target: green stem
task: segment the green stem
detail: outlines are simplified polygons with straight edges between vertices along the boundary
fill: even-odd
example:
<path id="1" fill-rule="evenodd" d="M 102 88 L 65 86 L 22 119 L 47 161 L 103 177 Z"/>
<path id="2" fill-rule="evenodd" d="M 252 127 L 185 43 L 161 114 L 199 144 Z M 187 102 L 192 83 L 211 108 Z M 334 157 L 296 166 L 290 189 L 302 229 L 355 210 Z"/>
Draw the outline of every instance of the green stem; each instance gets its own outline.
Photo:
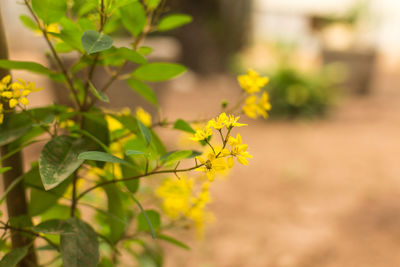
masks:
<path id="1" fill-rule="evenodd" d="M 177 169 L 169 170 L 154 171 L 130 177 L 121 179 L 117 179 L 109 180 L 99 183 L 87 189 L 80 194 L 77 198 L 77 200 L 78 200 L 88 193 L 97 188 L 102 187 L 109 184 L 113 184 L 115 183 L 129 181 L 149 176 L 157 174 L 174 173 L 183 172 L 187 172 L 198 168 L 204 165 L 205 164 L 200 164 L 190 168 L 175 170 Z"/>

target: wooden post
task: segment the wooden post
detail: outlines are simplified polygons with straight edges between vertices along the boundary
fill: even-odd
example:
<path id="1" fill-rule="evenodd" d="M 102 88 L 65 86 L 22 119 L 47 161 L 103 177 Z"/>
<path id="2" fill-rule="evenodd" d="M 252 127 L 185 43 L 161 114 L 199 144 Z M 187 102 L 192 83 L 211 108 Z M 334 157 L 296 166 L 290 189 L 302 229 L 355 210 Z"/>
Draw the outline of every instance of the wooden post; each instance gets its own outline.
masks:
<path id="1" fill-rule="evenodd" d="M 6 199 L 8 218 L 16 217 L 24 215 L 28 215 L 28 211 L 24 187 L 22 181 L 8 194 Z M 6 159 L 2 162 L 2 166 L 12 167 L 13 169 L 3 174 L 3 183 L 4 191 L 19 177 L 23 174 L 23 161 L 21 151 Z M 22 247 L 32 243 L 32 239 L 33 238 L 16 231 L 11 231 L 12 249 Z M 0 59 L 8 59 L 8 50 L 4 27 L 1 14 L 1 4 L 0 7 Z M 32 244 L 31 247 L 27 255 L 19 264 L 20 267 L 29 267 L 38 266 L 35 251 Z M 8 146 L 5 145 L 0 148 L 1 155 L 6 155 L 9 151 Z M 0 68 L 0 78 L 10 74 L 9 70 Z M 6 104 L 4 108 L 8 108 Z"/>

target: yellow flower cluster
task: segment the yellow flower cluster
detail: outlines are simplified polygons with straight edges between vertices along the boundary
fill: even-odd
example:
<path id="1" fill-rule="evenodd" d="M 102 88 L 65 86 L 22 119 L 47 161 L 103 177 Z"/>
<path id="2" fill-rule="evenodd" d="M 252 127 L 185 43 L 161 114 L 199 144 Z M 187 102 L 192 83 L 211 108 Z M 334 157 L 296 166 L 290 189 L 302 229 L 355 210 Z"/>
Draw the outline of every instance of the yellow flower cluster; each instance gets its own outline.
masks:
<path id="1" fill-rule="evenodd" d="M 262 116 L 265 118 L 269 117 L 267 111 L 271 109 L 271 105 L 269 102 L 269 97 L 268 93 L 264 91 L 260 98 L 257 94 L 269 81 L 268 77 L 260 77 L 258 73 L 250 69 L 246 75 L 242 75 L 238 76 L 238 80 L 239 84 L 244 91 L 248 94 L 248 97 L 246 98 L 244 106 L 243 105 L 242 110 L 248 117 L 256 119 L 258 116 Z"/>
<path id="2" fill-rule="evenodd" d="M 29 104 L 27 97 L 31 92 L 36 92 L 41 90 L 43 88 L 36 88 L 33 82 L 26 83 L 23 79 L 18 79 L 18 82 L 11 83 L 11 76 L 7 75 L 0 80 L 0 97 L 5 100 L 8 104 L 9 108 L 13 108 L 20 103 L 26 106 Z M 4 118 L 4 108 L 2 104 L 0 104 L 0 123 L 2 123 Z"/>
<path id="3" fill-rule="evenodd" d="M 174 220 L 184 217 L 193 221 L 198 233 L 201 234 L 204 228 L 204 224 L 212 218 L 211 214 L 205 210 L 206 205 L 211 202 L 210 193 L 209 194 L 210 183 L 208 182 L 203 183 L 201 190 L 196 197 L 196 191 L 194 187 L 194 179 L 183 176 L 178 180 L 173 177 L 166 178 L 156 192 L 156 195 L 163 200 L 162 207 L 164 213 L 169 217 Z"/>
<path id="4" fill-rule="evenodd" d="M 205 173 L 209 181 L 213 181 L 216 174 L 227 172 L 225 171 L 233 166 L 233 158 L 236 157 L 239 163 L 246 165 L 248 164 L 247 158 L 252 156 L 246 151 L 248 146 L 242 143 L 240 135 L 239 133 L 236 139 L 230 136 L 231 130 L 235 127 L 241 127 L 247 125 L 238 122 L 239 118 L 232 115 L 228 115 L 225 113 L 221 113 L 218 117 L 209 121 L 204 129 L 198 129 L 191 139 L 195 141 L 199 141 L 206 142 L 211 147 L 211 151 L 206 153 L 205 157 L 196 157 L 196 159 L 200 161 L 201 165 L 196 171 L 200 171 Z M 221 149 L 217 149 L 217 147 L 210 145 L 209 140 L 213 133 L 213 129 L 219 131 L 221 140 L 223 145 Z M 231 151 L 226 148 L 227 143 L 231 146 Z M 222 130 L 226 127 L 226 132 L 225 137 Z"/>
<path id="5" fill-rule="evenodd" d="M 136 110 L 136 115 L 137 119 L 143 123 L 143 125 L 148 126 L 146 127 L 151 127 L 152 123 L 152 118 L 150 114 L 142 108 L 140 107 L 139 106 Z"/>

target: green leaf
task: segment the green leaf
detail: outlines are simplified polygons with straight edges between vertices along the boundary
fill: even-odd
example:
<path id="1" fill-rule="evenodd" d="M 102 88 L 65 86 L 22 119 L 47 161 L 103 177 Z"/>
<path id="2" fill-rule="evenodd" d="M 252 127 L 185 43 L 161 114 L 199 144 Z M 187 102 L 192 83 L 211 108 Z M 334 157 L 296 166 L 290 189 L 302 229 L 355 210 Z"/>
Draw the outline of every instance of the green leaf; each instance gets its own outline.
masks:
<path id="1" fill-rule="evenodd" d="M 59 234 L 73 231 L 73 227 L 68 223 L 67 223 L 63 220 L 56 219 L 52 219 L 43 222 L 33 227 L 32 231 L 33 230 L 36 232 L 48 234 Z"/>
<path id="2" fill-rule="evenodd" d="M 83 51 L 83 48 L 81 42 L 81 37 L 83 34 L 83 32 L 77 24 L 73 21 L 69 19 L 64 17 L 64 18 L 60 20 L 60 24 L 62 27 L 62 29 L 58 37 L 67 44 L 77 50 L 81 52 Z"/>
<path id="3" fill-rule="evenodd" d="M 158 7 L 159 3 L 160 5 L 161 0 L 146 0 L 144 1 L 146 5 L 149 10 L 153 10 Z"/>
<path id="4" fill-rule="evenodd" d="M 104 151 L 108 151 L 109 140 L 110 140 L 108 124 L 103 113 L 97 109 L 91 109 L 95 112 L 85 112 L 83 115 L 85 119 L 84 127 L 83 127 L 86 133 L 81 133 L 90 138 L 90 140 L 86 139 L 87 150 L 99 150 L 103 149 Z M 98 112 L 99 114 L 94 114 Z"/>
<path id="5" fill-rule="evenodd" d="M 139 47 L 138 52 L 139 53 L 145 56 L 145 55 L 149 55 L 151 52 L 152 54 L 153 48 L 146 46 L 141 46 L 143 47 Z"/>
<path id="6" fill-rule="evenodd" d="M 94 30 L 86 30 L 82 36 L 81 41 L 83 49 L 89 54 L 90 54 L 103 51 L 108 49 L 112 47 L 113 41 L 111 37 L 102 33 L 98 32 Z"/>
<path id="7" fill-rule="evenodd" d="M 182 119 L 179 119 L 175 121 L 173 128 L 175 129 L 184 131 L 190 133 L 195 133 L 195 130 L 191 127 L 189 123 Z"/>
<path id="8" fill-rule="evenodd" d="M 12 169 L 12 167 L 1 167 L 0 170 L 0 174 L 4 173 Z"/>
<path id="9" fill-rule="evenodd" d="M 182 242 L 174 238 L 163 234 L 159 234 L 157 237 L 157 238 L 168 242 L 182 248 L 186 250 L 190 250 L 190 247 Z"/>
<path id="10" fill-rule="evenodd" d="M 146 23 L 146 13 L 141 3 L 137 1 L 124 6 L 123 7 L 119 9 L 121 17 L 122 22 L 125 28 L 135 36 L 138 36 L 143 30 Z"/>
<path id="11" fill-rule="evenodd" d="M 162 18 L 157 27 L 159 31 L 166 31 L 174 29 L 182 26 L 191 22 L 192 22 L 192 17 L 188 15 L 184 14 L 172 14 L 174 15 L 169 15 Z"/>
<path id="12" fill-rule="evenodd" d="M 0 199 L 0 204 L 5 200 L 7 196 L 13 188 L 17 185 L 23 180 L 23 176 L 19 176 L 17 179 L 13 180 L 13 181 L 7 188 L 2 195 Z"/>
<path id="13" fill-rule="evenodd" d="M 15 266 L 26 256 L 28 252 L 29 246 L 25 246 L 23 247 L 17 248 L 12 250 L 3 257 L 0 262 L 0 267 L 13 267 Z"/>
<path id="14" fill-rule="evenodd" d="M 152 135 L 150 131 L 143 123 L 138 120 L 137 121 L 141 134 L 145 140 L 147 146 L 151 143 L 152 139 Z"/>
<path id="15" fill-rule="evenodd" d="M 125 47 L 121 47 L 119 48 L 118 49 L 118 54 L 124 58 L 125 59 L 138 64 L 147 64 L 147 61 L 145 57 L 144 59 L 144 56 L 136 51 Z"/>
<path id="16" fill-rule="evenodd" d="M 70 224 L 72 228 L 71 232 L 62 233 L 60 241 L 61 254 L 64 267 L 97 267 L 99 260 L 99 245 L 96 232 L 91 228 L 91 226 L 79 219 L 75 218 L 69 218 L 66 222 Z"/>
<path id="17" fill-rule="evenodd" d="M 135 198 L 133 194 L 130 195 L 135 202 L 138 206 L 141 211 L 141 212 L 138 217 L 138 228 L 139 226 L 139 216 L 141 216 L 142 217 L 141 222 L 141 224 L 143 224 L 143 217 L 144 219 L 144 220 L 150 230 L 151 234 L 153 239 L 157 237 L 156 236 L 154 229 L 152 225 L 152 223 L 148 215 L 143 208 L 139 201 Z M 159 218 L 159 225 L 161 225 L 160 216 Z M 144 226 L 140 226 L 142 227 Z"/>
<path id="18" fill-rule="evenodd" d="M 78 155 L 82 150 L 82 143 L 81 141 L 68 136 L 58 136 L 51 139 L 44 147 L 39 158 L 39 169 L 43 185 L 45 190 L 49 190 L 57 186 L 66 179 L 83 163 L 83 159 L 78 159 Z"/>
<path id="19" fill-rule="evenodd" d="M 124 153 L 129 156 L 136 155 L 146 155 L 146 153 L 142 151 L 134 150 L 128 150 Z"/>
<path id="20" fill-rule="evenodd" d="M 150 227 L 151 227 L 156 231 L 160 228 L 161 222 L 161 218 L 158 212 L 154 210 L 145 210 L 139 214 L 137 218 L 138 224 L 138 230 L 141 231 L 150 231 Z"/>
<path id="21" fill-rule="evenodd" d="M 140 174 L 139 171 L 133 168 L 129 168 L 123 165 L 121 165 L 121 171 L 124 178 L 132 177 L 136 176 Z M 124 181 L 125 187 L 132 193 L 136 193 L 139 187 L 139 179 L 132 179 L 134 180 Z M 127 160 L 129 160 L 128 158 Z"/>
<path id="22" fill-rule="evenodd" d="M 49 69 L 39 64 L 34 62 L 24 61 L 16 61 L 10 60 L 0 59 L 0 68 L 18 70 L 25 70 L 41 74 L 46 75 L 53 79 L 60 80 L 60 75 L 57 76 L 57 74 Z"/>
<path id="23" fill-rule="evenodd" d="M 29 17 L 25 15 L 20 15 L 20 17 L 19 17 L 22 23 L 28 28 L 35 31 L 39 29 L 35 21 L 34 21 Z"/>
<path id="24" fill-rule="evenodd" d="M 130 165 L 130 163 L 111 154 L 103 152 L 97 151 L 86 151 L 88 152 L 83 152 L 79 154 L 78 159 L 85 160 L 89 160 L 106 162 L 117 163 L 128 165 Z"/>
<path id="25" fill-rule="evenodd" d="M 125 231 L 126 225 L 124 218 L 125 217 L 123 207 L 123 205 L 119 189 L 113 184 L 109 185 L 103 187 L 106 193 L 107 197 L 108 208 L 108 212 L 114 216 L 107 216 L 107 220 L 110 227 L 109 239 L 114 245 L 118 242 Z M 114 219 L 116 216 L 119 220 Z"/>
<path id="26" fill-rule="evenodd" d="M 67 10 L 67 7 L 66 0 L 56 0 L 58 1 L 50 0 L 32 0 L 31 3 L 32 3 L 32 7 L 37 16 L 42 19 L 45 24 L 49 24 L 57 22 L 64 16 Z"/>
<path id="27" fill-rule="evenodd" d="M 181 151 L 174 151 L 167 154 L 162 157 L 163 158 L 165 158 L 165 165 L 169 165 L 172 163 L 188 158 L 192 155 L 192 151 L 190 150 L 183 150 Z"/>
<path id="28" fill-rule="evenodd" d="M 35 216 L 41 214 L 56 204 L 58 199 L 63 196 L 65 192 L 70 184 L 71 179 L 67 179 L 56 187 L 50 190 L 46 191 L 43 186 L 40 175 L 38 165 L 32 165 L 31 170 L 24 175 L 24 180 L 25 186 L 30 187 L 30 200 L 28 208 L 30 216 Z"/>
<path id="29" fill-rule="evenodd" d="M 3 145 L 7 144 L 14 141 L 22 136 L 32 128 L 32 121 L 26 114 L 20 113 L 14 113 L 9 115 L 5 116 L 4 122 L 0 125 L 0 146 Z"/>
<path id="30" fill-rule="evenodd" d="M 92 83 L 93 82 L 89 81 L 89 87 L 94 96 L 95 96 L 100 100 L 104 102 L 109 102 L 109 99 L 107 95 L 100 91 L 98 91 Z"/>
<path id="31" fill-rule="evenodd" d="M 136 79 L 132 78 L 131 78 L 127 80 L 127 82 L 131 89 L 132 89 L 140 95 L 150 103 L 156 106 L 158 106 L 158 101 L 156 96 L 152 89 L 149 86 L 142 82 Z"/>
<path id="32" fill-rule="evenodd" d="M 182 65 L 174 63 L 151 63 L 144 65 L 140 66 L 132 72 L 132 75 L 138 79 L 152 82 L 156 82 L 165 81 L 173 78 L 185 72 L 186 68 Z"/>

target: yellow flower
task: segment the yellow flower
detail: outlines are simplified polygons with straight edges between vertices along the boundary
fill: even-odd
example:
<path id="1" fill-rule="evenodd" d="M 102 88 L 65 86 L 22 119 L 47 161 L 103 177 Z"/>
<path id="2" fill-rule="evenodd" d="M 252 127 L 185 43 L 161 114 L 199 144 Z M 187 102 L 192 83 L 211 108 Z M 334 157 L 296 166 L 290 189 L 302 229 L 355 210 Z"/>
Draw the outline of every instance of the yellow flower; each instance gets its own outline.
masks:
<path id="1" fill-rule="evenodd" d="M 142 122 L 145 126 L 150 127 L 152 124 L 152 119 L 151 115 L 142 108 L 140 107 L 139 106 L 136 110 L 136 116 L 138 120 Z"/>
<path id="2" fill-rule="evenodd" d="M 260 91 L 260 89 L 266 85 L 269 81 L 269 77 L 260 77 L 258 73 L 251 69 L 249 69 L 247 75 L 242 75 L 238 76 L 238 81 L 242 89 L 249 94 L 252 94 Z"/>
<path id="3" fill-rule="evenodd" d="M 12 98 L 13 96 L 13 92 L 9 91 L 6 91 L 2 93 L 2 97 L 8 98 Z"/>
<path id="4" fill-rule="evenodd" d="M 229 129 L 233 128 L 234 127 L 238 127 L 247 126 L 247 124 L 238 123 L 237 121 L 241 118 L 240 117 L 236 117 L 232 115 L 229 115 L 229 118 L 226 123 L 226 127 Z"/>
<path id="5" fill-rule="evenodd" d="M 9 107 L 11 108 L 15 108 L 13 107 L 17 106 L 18 102 L 18 100 L 14 99 L 10 99 L 9 102 Z"/>
<path id="6" fill-rule="evenodd" d="M 203 129 L 198 129 L 194 135 L 194 137 L 189 138 L 194 141 L 202 141 L 207 140 L 211 135 L 212 137 L 212 129 L 210 127 L 206 127 L 203 131 Z"/>
<path id="7" fill-rule="evenodd" d="M 28 105 L 29 103 L 28 99 L 25 97 L 23 97 L 19 99 L 20 103 L 24 105 Z"/>
<path id="8" fill-rule="evenodd" d="M 193 179 L 190 179 L 183 175 L 180 180 L 173 178 L 166 178 L 163 182 L 161 186 L 156 190 L 156 195 L 163 199 L 162 209 L 166 215 L 173 219 L 177 219 L 180 215 L 184 215 L 189 211 L 191 204 L 191 198 L 194 181 Z"/>
<path id="9" fill-rule="evenodd" d="M 224 173 L 228 168 L 227 164 L 223 158 L 218 156 L 218 159 L 214 153 L 215 152 L 209 152 L 207 156 L 207 159 L 203 159 L 202 157 L 195 157 L 201 162 L 202 166 L 194 170 L 198 171 L 205 172 L 206 175 L 209 181 L 213 181 L 216 173 Z"/>
<path id="10" fill-rule="evenodd" d="M 258 117 L 260 115 L 264 117 L 264 118 L 268 118 L 268 114 L 267 111 L 271 110 L 271 105 L 269 101 L 269 96 L 267 92 L 263 92 L 263 93 L 260 99 L 256 96 L 254 95 L 250 96 L 246 99 L 245 104 L 242 108 L 242 111 L 249 117 L 254 119 Z"/>
<path id="11" fill-rule="evenodd" d="M 237 160 L 240 164 L 247 165 L 248 165 L 248 161 L 247 158 L 252 158 L 252 156 L 246 151 L 248 147 L 248 145 L 242 143 L 242 139 L 240 135 L 241 134 L 237 134 L 236 138 L 230 136 L 228 140 L 229 145 L 233 148 L 232 149 L 230 153 L 234 158 L 235 156 Z M 231 160 L 232 161 L 228 163 L 233 165 L 233 161 Z"/>
<path id="12" fill-rule="evenodd" d="M 214 128 L 218 130 L 222 129 L 229 120 L 229 119 L 225 112 L 223 112 L 215 119 L 210 120 L 207 125 L 209 127 L 210 127 Z"/>
<path id="13" fill-rule="evenodd" d="M 11 76 L 9 75 L 7 75 L 1 79 L 0 83 L 5 84 L 5 85 L 9 84 L 11 80 Z"/>
<path id="14" fill-rule="evenodd" d="M 106 114 L 105 118 L 107 122 L 108 128 L 110 132 L 124 128 L 123 127 L 123 126 L 118 120 L 111 116 L 107 115 Z"/>

